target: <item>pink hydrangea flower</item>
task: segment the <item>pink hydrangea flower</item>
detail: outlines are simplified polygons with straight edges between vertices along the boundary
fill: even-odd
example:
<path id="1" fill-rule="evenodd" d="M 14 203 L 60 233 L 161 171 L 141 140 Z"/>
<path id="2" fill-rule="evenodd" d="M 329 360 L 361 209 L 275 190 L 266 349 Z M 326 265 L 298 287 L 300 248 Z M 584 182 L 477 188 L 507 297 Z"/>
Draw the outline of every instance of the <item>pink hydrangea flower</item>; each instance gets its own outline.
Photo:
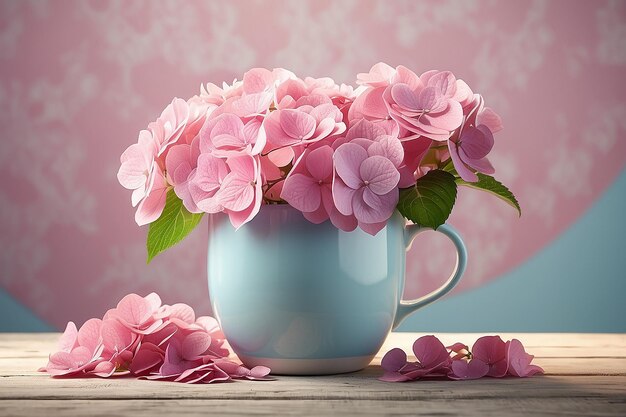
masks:
<path id="1" fill-rule="evenodd" d="M 391 216 L 398 201 L 399 193 L 397 186 L 401 175 L 391 161 L 383 156 L 369 153 L 361 146 L 354 143 L 347 143 L 340 146 L 335 152 L 334 157 L 336 168 L 336 173 L 333 183 L 333 195 L 335 204 L 340 213 L 347 216 L 354 215 L 362 229 L 371 234 L 377 233 Z"/>
<path id="2" fill-rule="evenodd" d="M 137 206 L 135 218 L 138 225 L 144 225 L 152 222 L 160 216 L 165 206 L 167 186 L 164 170 L 165 152 L 179 140 L 187 124 L 189 117 L 189 104 L 184 100 L 175 98 L 166 108 L 157 120 L 149 124 L 148 129 L 140 132 L 138 143 L 130 146 L 121 156 L 121 164 L 118 174 L 118 179 L 121 185 L 134 191 L 131 198 L 133 206 Z"/>
<path id="3" fill-rule="evenodd" d="M 368 88 L 356 98 L 350 110 L 349 116 L 350 120 L 362 118 L 379 123 L 389 123 L 392 118 L 403 128 L 400 136 L 403 140 L 421 137 L 441 141 L 447 140 L 453 131 L 461 125 L 464 105 L 471 101 L 472 93 L 466 83 L 456 79 L 451 72 L 430 71 L 418 76 L 406 67 L 400 66 L 395 69 L 383 63 L 378 63 L 367 73 L 358 75 L 358 82 Z"/>
<path id="4" fill-rule="evenodd" d="M 473 360 L 477 359 L 487 364 L 488 368 L 487 376 L 496 377 L 501 377 L 507 374 L 508 367 L 506 353 L 506 343 L 498 336 L 483 336 L 475 342 L 472 348 L 472 356 Z"/>
<path id="5" fill-rule="evenodd" d="M 493 174 L 495 170 L 487 158 L 488 153 L 490 152 L 494 144 L 493 132 L 487 124 L 491 125 L 496 131 L 501 129 L 501 121 L 498 115 L 490 109 L 483 109 L 483 100 L 480 95 L 476 95 L 472 107 L 468 108 L 468 114 L 464 116 L 464 121 L 460 129 L 453 134 L 448 142 L 448 149 L 454 165 L 461 178 L 469 182 L 477 182 L 478 178 L 474 171 L 476 171 L 486 174 Z M 479 123 L 483 121 L 488 124 Z"/>
<path id="6" fill-rule="evenodd" d="M 431 335 L 418 338 L 413 344 L 413 352 L 417 360 L 416 362 L 408 362 L 406 353 L 401 349 L 395 348 L 386 353 L 381 362 L 384 374 L 378 379 L 389 382 L 404 382 L 429 377 L 444 377 L 455 380 L 465 380 L 476 379 L 486 376 L 498 378 L 508 375 L 522 377 L 543 373 L 543 369 L 531 363 L 533 356 L 526 353 L 521 342 L 515 339 L 505 343 L 499 336 L 485 336 L 478 339 L 470 352 L 467 345 L 458 342 L 446 348 L 436 337 Z"/>
<path id="7" fill-rule="evenodd" d="M 343 143 L 338 146 L 333 156 L 335 168 L 335 175 L 333 181 L 333 199 L 338 211 L 345 216 L 354 216 L 363 230 L 373 235 L 383 228 L 395 209 L 399 196 L 400 173 L 397 169 L 402 165 L 404 156 L 402 145 L 396 137 L 389 135 L 380 127 L 366 121 L 362 121 L 351 128 L 346 137 L 349 142 Z"/>
<path id="8" fill-rule="evenodd" d="M 330 219 L 333 224 L 340 229 L 346 231 L 354 230 L 358 225 L 355 217 L 342 215 L 335 206 L 332 193 L 333 169 L 333 150 L 328 144 L 312 149 L 306 150 L 286 179 L 280 196 L 292 206 L 303 212 L 304 217 L 313 223 L 318 224 Z"/>
<path id="9" fill-rule="evenodd" d="M 535 356 L 526 353 L 522 343 L 516 339 L 506 342 L 506 356 L 508 364 L 508 371 L 509 375 L 520 377 L 527 377 L 539 374 L 543 374 L 544 370 L 540 367 L 536 365 L 532 365 L 531 363 Z"/>
<path id="10" fill-rule="evenodd" d="M 200 131 L 200 148 L 203 153 L 210 153 L 215 156 L 222 157 L 244 154 L 255 155 L 259 154 L 264 147 L 266 142 L 265 130 L 261 128 L 261 121 L 255 118 L 253 118 L 244 124 L 241 118 L 233 114 L 225 113 L 213 118 L 209 118 Z"/>
<path id="11" fill-rule="evenodd" d="M 309 94 L 306 84 L 302 80 L 296 79 L 290 79 L 277 86 L 275 99 L 277 110 L 271 112 L 265 119 L 264 126 L 267 136 L 267 144 L 263 152 L 269 155 L 275 165 L 282 167 L 293 161 L 296 156 L 292 147 L 316 142 L 328 137 L 343 133 L 346 128 L 341 110 L 335 105 L 329 96 L 321 94 Z"/>
<path id="12" fill-rule="evenodd" d="M 39 370 L 56 377 L 98 376 L 103 378 L 128 375 L 150 379 L 162 379 L 187 383 L 209 383 L 235 379 L 268 380 L 269 368 L 263 367 L 248 368 L 227 359 L 230 352 L 224 347 L 224 337 L 214 317 L 196 317 L 192 308 L 184 304 L 162 305 L 159 296 L 153 293 L 145 297 L 130 293 L 118 303 L 117 307 L 108 311 L 102 319 L 89 319 L 78 331 L 73 322 L 69 322 L 58 344 L 59 351 L 51 354 L 48 364 Z"/>
<path id="13" fill-rule="evenodd" d="M 247 155 L 229 157 L 226 161 L 229 169 L 229 173 L 224 178 L 218 191 L 215 196 L 217 203 L 229 217 L 232 224 L 235 228 L 239 228 L 244 224 L 252 219 L 258 212 L 262 203 L 263 194 L 259 158 Z"/>
<path id="14" fill-rule="evenodd" d="M 167 154 L 166 159 L 167 181 L 172 185 L 177 196 L 182 200 L 183 204 L 188 211 L 194 213 L 200 212 L 193 198 L 190 188 L 190 183 L 195 176 L 199 157 L 200 157 L 200 141 L 197 135 L 194 140 L 189 144 L 183 143 L 174 145 Z"/>
<path id="15" fill-rule="evenodd" d="M 203 153 L 198 158 L 198 165 L 196 170 L 190 178 L 188 187 L 192 200 L 199 210 L 208 213 L 217 213 L 223 210 L 223 207 L 216 196 L 221 187 L 224 180 L 230 171 L 228 166 L 225 160 L 214 156 L 209 153 Z"/>
<path id="16" fill-rule="evenodd" d="M 428 72 L 419 77 L 408 76 L 404 82 L 398 82 L 386 88 L 383 94 L 383 99 L 391 117 L 405 129 L 417 136 L 422 136 L 433 140 L 444 141 L 450 137 L 451 133 L 461 125 L 463 117 L 463 110 L 457 92 L 457 80 L 451 72 Z"/>

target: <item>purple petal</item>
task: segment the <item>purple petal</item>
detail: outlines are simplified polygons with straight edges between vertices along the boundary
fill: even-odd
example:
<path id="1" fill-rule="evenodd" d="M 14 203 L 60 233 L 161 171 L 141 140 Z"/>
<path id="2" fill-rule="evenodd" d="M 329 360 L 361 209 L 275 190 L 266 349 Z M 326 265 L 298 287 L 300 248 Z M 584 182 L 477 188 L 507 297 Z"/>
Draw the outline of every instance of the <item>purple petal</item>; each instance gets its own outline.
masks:
<path id="1" fill-rule="evenodd" d="M 407 360 L 407 355 L 403 350 L 398 348 L 394 348 L 387 352 L 382 359 L 381 364 L 382 368 L 387 371 L 398 371 L 406 364 Z"/>
<path id="2" fill-rule="evenodd" d="M 457 360 L 452 362 L 452 373 L 448 376 L 452 379 L 461 380 L 466 380 L 477 379 L 483 377 L 487 374 L 489 370 L 489 366 L 484 362 L 478 359 L 472 359 L 471 361 L 467 362 L 463 360 Z"/>
<path id="3" fill-rule="evenodd" d="M 432 369 L 446 363 L 450 360 L 448 351 L 439 339 L 432 335 L 419 337 L 413 344 L 413 351 L 416 357 L 424 368 Z"/>

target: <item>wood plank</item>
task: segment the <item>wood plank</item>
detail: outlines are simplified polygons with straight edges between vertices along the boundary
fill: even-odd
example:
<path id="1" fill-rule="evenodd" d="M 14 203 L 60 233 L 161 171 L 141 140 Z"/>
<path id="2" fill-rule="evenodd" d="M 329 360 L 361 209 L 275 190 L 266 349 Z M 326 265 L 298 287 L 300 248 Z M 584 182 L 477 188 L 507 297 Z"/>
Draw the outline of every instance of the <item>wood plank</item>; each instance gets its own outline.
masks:
<path id="1" fill-rule="evenodd" d="M 313 377 L 283 377 L 271 382 L 238 381 L 229 383 L 206 385 L 191 385 L 169 382 L 138 380 L 125 378 L 111 379 L 53 379 L 46 376 L 34 377 L 0 377 L 0 399 L 33 400 L 38 399 L 45 400 L 69 398 L 74 399 L 186 399 L 193 398 L 216 399 L 253 399 L 264 400 L 276 398 L 287 399 L 330 399 L 341 400 L 360 399 L 400 400 L 417 399 L 424 401 L 432 399 L 520 398 L 574 398 L 601 397 L 622 400 L 626 399 L 626 376 L 548 376 L 529 378 L 511 378 L 499 379 L 485 378 L 473 381 L 426 380 L 400 384 L 377 381 L 376 377 L 380 374 L 373 366 L 361 372 L 335 376 Z"/>
<path id="2" fill-rule="evenodd" d="M 183 414 L 188 417 L 214 415 L 222 416 L 275 415 L 295 416 L 328 415 L 345 415 L 376 416 L 384 415 L 405 416 L 421 416 L 425 415 L 450 416 L 461 415 L 482 417 L 486 415 L 525 417 L 529 415 L 574 416 L 594 417 L 599 416 L 626 416 L 626 404 L 622 402 L 614 402 L 601 398 L 575 398 L 570 400 L 556 399 L 534 399 L 514 400 L 503 398 L 499 399 L 435 400 L 379 401 L 367 400 L 353 401 L 333 400 L 329 401 L 307 400 L 288 401 L 276 400 L 259 401 L 251 400 L 138 400 L 113 401 L 55 400 L 34 402 L 25 407 L 23 401 L 11 400 L 0 401 L 0 416 L 64 416 L 68 417 L 89 415 L 99 417 L 108 417 L 114 415 L 125 415 L 137 417 L 148 416 L 170 416 Z"/>
<path id="3" fill-rule="evenodd" d="M 428 380 L 402 384 L 383 383 L 376 379 L 382 372 L 379 366 L 373 365 L 358 373 L 318 377 L 280 377 L 272 382 L 241 381 L 206 386 L 139 380 L 128 378 L 98 379 L 54 379 L 34 371 L 46 362 L 48 354 L 54 349 L 59 334 L 0 334 L 0 415 L 36 416 L 63 415 L 71 416 L 84 415 L 107 416 L 111 415 L 156 416 L 180 414 L 195 415 L 351 415 L 457 415 L 460 411 L 465 415 L 525 416 L 529 414 L 599 416 L 626 415 L 626 335 L 598 334 L 504 334 L 503 339 L 516 337 L 524 342 L 529 352 L 537 356 L 536 362 L 544 367 L 550 375 L 524 379 L 484 379 L 464 382 Z M 389 349 L 397 346 L 409 351 L 412 343 L 420 334 L 392 332 L 376 361 Z M 460 340 L 471 345 L 480 334 L 436 334 L 446 345 Z"/>

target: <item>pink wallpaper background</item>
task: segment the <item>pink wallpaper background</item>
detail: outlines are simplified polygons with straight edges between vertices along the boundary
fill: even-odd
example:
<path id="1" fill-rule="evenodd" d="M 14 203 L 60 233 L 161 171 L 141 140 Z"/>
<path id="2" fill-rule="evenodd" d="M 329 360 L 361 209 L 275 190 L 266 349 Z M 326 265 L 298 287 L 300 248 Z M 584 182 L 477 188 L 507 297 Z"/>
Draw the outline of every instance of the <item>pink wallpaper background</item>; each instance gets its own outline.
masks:
<path id="1" fill-rule="evenodd" d="M 575 221 L 623 169 L 626 158 L 626 1 L 608 1 L 270 1 L 191 2 L 187 1 L 1 1 L 0 9 L 0 286 L 46 321 L 60 328 L 69 319 L 79 322 L 100 315 L 126 293 L 158 291 L 167 303 L 186 301 L 203 315 L 210 311 L 206 281 L 206 228 L 203 224 L 187 240 L 147 266 L 145 262 L 145 229 L 135 225 L 129 192 L 116 183 L 119 155 L 176 95 L 185 99 L 197 93 L 201 83 L 231 81 L 253 66 L 289 68 L 301 76 L 333 76 L 337 82 L 354 83 L 356 72 L 365 72 L 378 61 L 407 66 L 419 73 L 429 69 L 451 69 L 502 115 L 506 130 L 497 135 L 492 159 L 500 179 L 516 193 L 524 211 L 521 219 L 507 206 L 488 195 L 463 189 L 450 221 L 466 238 L 471 257 L 467 275 L 457 292 L 483 285 L 527 260 Z M 409 257 L 406 296 L 414 297 L 439 285 L 452 268 L 451 245 L 434 235 L 421 236 Z"/>

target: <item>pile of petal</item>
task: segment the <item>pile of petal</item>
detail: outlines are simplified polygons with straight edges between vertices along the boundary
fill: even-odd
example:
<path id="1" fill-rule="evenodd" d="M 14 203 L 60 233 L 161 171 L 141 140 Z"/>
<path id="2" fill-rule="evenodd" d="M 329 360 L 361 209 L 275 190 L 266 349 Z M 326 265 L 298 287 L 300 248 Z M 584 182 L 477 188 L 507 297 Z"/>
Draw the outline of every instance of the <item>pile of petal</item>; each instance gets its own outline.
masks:
<path id="1" fill-rule="evenodd" d="M 439 339 L 431 335 L 418 338 L 413 345 L 413 353 L 418 361 L 408 362 L 406 353 L 401 349 L 395 348 L 386 353 L 381 364 L 385 372 L 380 380 L 390 382 L 402 382 L 431 377 L 444 377 L 456 380 L 463 380 L 476 379 L 487 376 L 496 378 L 508 376 L 525 377 L 543 373 L 543 368 L 531 364 L 534 356 L 527 353 L 519 340 L 515 339 L 505 342 L 498 336 L 485 336 L 478 339 L 470 351 L 467 345 L 458 342 L 446 348 Z"/>
<path id="2" fill-rule="evenodd" d="M 228 359 L 229 351 L 224 346 L 224 337 L 215 318 L 205 316 L 196 318 L 193 309 L 186 304 L 162 305 L 159 295 L 152 293 L 145 297 L 134 294 L 127 295 L 112 309 L 107 311 L 102 319 L 89 319 L 79 329 L 70 321 L 59 341 L 57 352 L 50 355 L 48 365 L 38 370 L 56 377 L 80 377 L 89 376 L 106 377 L 127 375 L 149 379 L 158 379 L 188 383 L 208 383 L 238 379 L 265 380 L 270 372 L 270 368 L 259 366 L 249 369 Z"/>

